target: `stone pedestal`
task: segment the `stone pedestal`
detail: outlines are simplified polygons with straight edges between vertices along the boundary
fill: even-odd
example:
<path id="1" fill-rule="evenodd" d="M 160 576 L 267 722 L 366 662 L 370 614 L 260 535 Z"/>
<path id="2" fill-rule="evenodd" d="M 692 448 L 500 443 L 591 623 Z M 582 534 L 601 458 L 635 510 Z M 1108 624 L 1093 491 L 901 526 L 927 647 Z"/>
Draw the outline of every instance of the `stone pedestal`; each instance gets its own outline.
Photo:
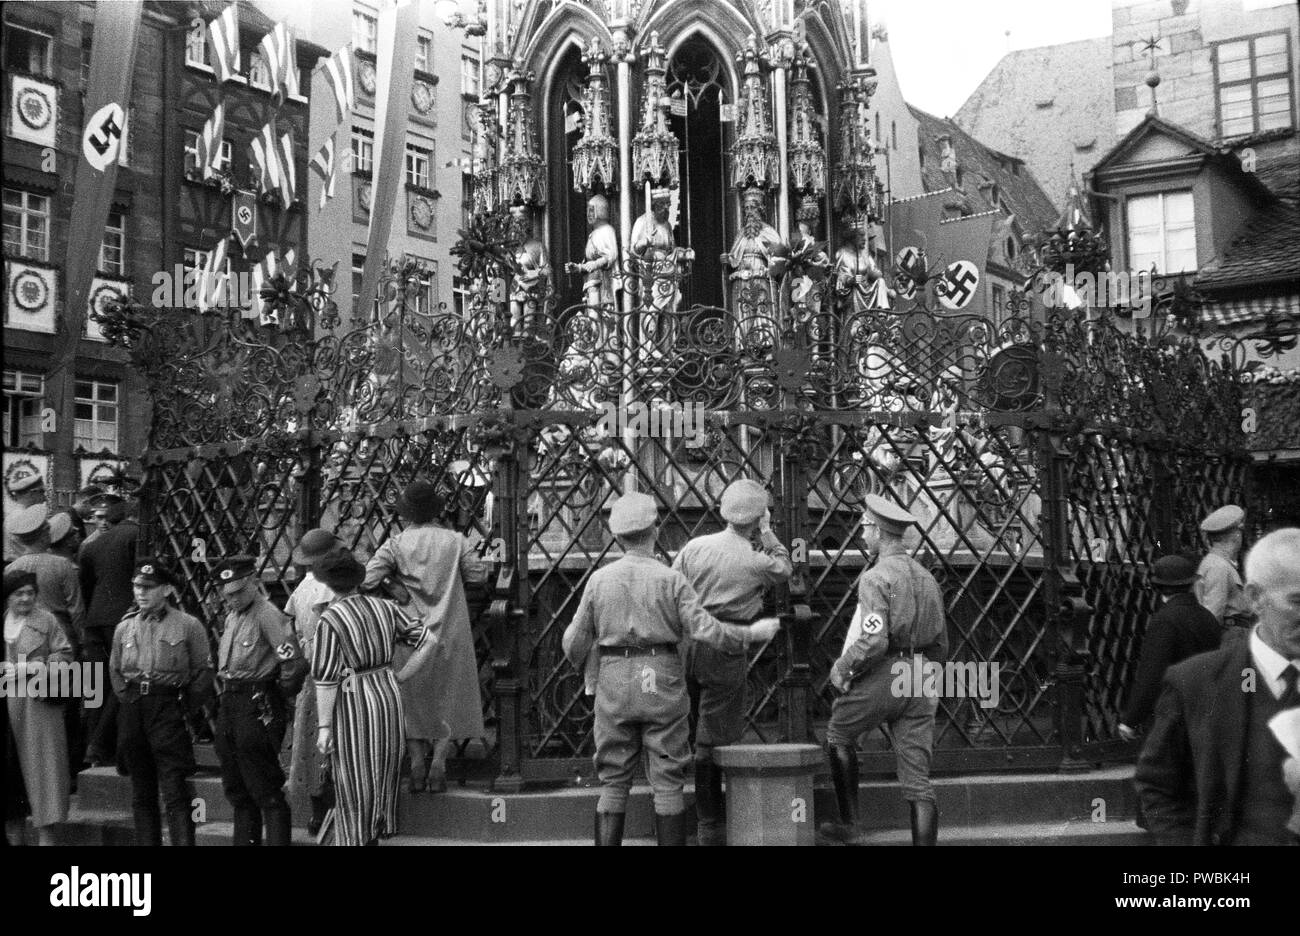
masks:
<path id="1" fill-rule="evenodd" d="M 816 830 L 814 811 L 814 773 L 826 757 L 820 747 L 807 744 L 727 745 L 716 750 L 716 760 L 725 772 L 726 787 L 727 839 L 729 845 L 814 845 Z"/>

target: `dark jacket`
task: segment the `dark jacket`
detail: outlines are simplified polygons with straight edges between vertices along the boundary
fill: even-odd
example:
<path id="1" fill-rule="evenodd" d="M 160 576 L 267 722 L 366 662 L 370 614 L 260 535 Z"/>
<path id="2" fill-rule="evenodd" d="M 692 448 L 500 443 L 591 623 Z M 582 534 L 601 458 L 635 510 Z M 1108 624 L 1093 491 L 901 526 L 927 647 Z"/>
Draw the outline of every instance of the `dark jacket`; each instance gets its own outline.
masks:
<path id="1" fill-rule="evenodd" d="M 1245 746 L 1249 725 L 1248 694 L 1242 690 L 1243 670 L 1254 668 L 1249 639 L 1227 639 L 1218 650 L 1193 657 L 1169 669 L 1136 770 L 1135 781 L 1145 822 L 1160 844 L 1218 845 L 1232 842 L 1241 801 L 1242 778 L 1246 769 Z"/>
<path id="2" fill-rule="evenodd" d="M 1224 629 L 1212 613 L 1198 602 L 1189 590 L 1173 595 L 1153 614 L 1143 638 L 1141 656 L 1122 717 L 1123 723 L 1134 728 L 1144 726 L 1151 716 L 1160 692 L 1162 680 L 1168 668 L 1192 656 L 1219 648 Z"/>
<path id="3" fill-rule="evenodd" d="M 82 594 L 87 608 L 85 622 L 87 628 L 111 628 L 117 625 L 133 602 L 132 583 L 139 527 L 131 520 L 124 520 L 83 546 L 79 554 Z"/>

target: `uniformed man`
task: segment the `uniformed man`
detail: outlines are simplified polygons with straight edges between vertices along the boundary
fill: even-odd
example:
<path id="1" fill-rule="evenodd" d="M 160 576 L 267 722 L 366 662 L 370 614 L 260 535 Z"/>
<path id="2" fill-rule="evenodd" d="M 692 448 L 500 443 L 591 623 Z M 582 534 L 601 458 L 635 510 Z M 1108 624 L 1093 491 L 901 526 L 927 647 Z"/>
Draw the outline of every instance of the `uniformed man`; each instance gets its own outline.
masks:
<path id="1" fill-rule="evenodd" d="M 43 504 L 47 500 L 43 475 L 34 472 L 14 479 L 8 486 L 9 492 L 19 511 L 39 504 Z M 4 547 L 4 560 L 6 564 L 24 553 L 21 543 L 6 529 Z"/>
<path id="2" fill-rule="evenodd" d="M 765 588 L 789 580 L 793 570 L 788 551 L 771 530 L 767 491 L 757 481 L 742 479 L 731 483 L 722 494 L 719 512 L 729 525 L 723 531 L 691 539 L 678 553 L 672 567 L 682 573 L 698 595 L 704 609 L 721 621 L 744 626 L 759 618 Z M 745 653 L 718 649 L 685 638 L 683 645 L 687 687 L 696 721 L 694 766 L 699 845 L 725 845 L 721 772 L 714 761 L 714 748 L 738 742 L 744 730 L 745 690 L 748 660 Z M 756 531 L 761 536 L 762 550 L 755 550 L 751 542 Z"/>
<path id="3" fill-rule="evenodd" d="M 603 785 L 596 816 L 596 845 L 621 845 L 625 812 L 635 767 L 643 750 L 648 754 L 646 769 L 653 790 L 659 845 L 685 845 L 684 772 L 689 755 L 688 738 L 689 705 L 678 646 L 685 636 L 721 649 L 743 654 L 751 642 L 767 641 L 779 629 L 776 618 L 765 618 L 748 627 L 725 623 L 708 614 L 684 576 L 660 562 L 655 555 L 657 512 L 653 497 L 631 492 L 622 496 L 611 510 L 610 527 L 626 555 L 592 574 L 561 644 L 568 659 L 581 670 L 592 650 L 599 655 L 594 687 L 591 668 L 586 668 L 588 694 L 595 693 L 595 768 Z"/>
<path id="4" fill-rule="evenodd" d="M 109 668 L 114 694 L 120 700 L 119 719 L 120 756 L 131 777 L 136 845 L 161 845 L 160 788 L 167 815 L 172 845 L 194 845 L 194 824 L 191 812 L 191 792 L 185 780 L 196 768 L 184 711 L 186 702 L 199 700 L 211 691 L 212 667 L 207 637 L 201 623 L 175 606 L 175 577 L 168 565 L 156 557 L 139 559 L 132 580 L 135 602 L 114 633 Z"/>
<path id="5" fill-rule="evenodd" d="M 890 687 L 896 682 L 891 663 L 899 659 L 923 667 L 925 658 L 938 662 L 945 660 L 948 648 L 942 595 L 934 577 L 907 553 L 902 537 L 917 518 L 902 508 L 875 494 L 866 497 L 863 538 L 869 554 L 876 556 L 874 564 L 863 573 L 858 582 L 858 619 L 850 630 L 843 651 L 831 669 L 831 684 L 843 694 L 834 701 L 827 733 L 828 751 L 841 822 L 823 824 L 821 831 L 831 839 L 858 843 L 858 738 L 882 725 L 888 726 L 897 760 L 898 779 L 911 808 L 913 845 L 935 845 L 937 837 L 937 808 L 929 777 L 938 695 L 895 694 Z"/>
<path id="6" fill-rule="evenodd" d="M 296 668 L 305 662 L 296 636 L 291 630 L 286 615 L 271 604 L 259 585 L 254 557 L 236 556 L 225 559 L 214 570 L 229 611 L 219 645 L 217 673 L 219 700 L 215 745 L 221 766 L 223 789 L 234 810 L 234 846 L 261 845 L 264 821 L 267 845 L 290 845 L 291 813 L 283 788 L 286 778 L 278 758 L 287 725 L 287 702 L 281 687 L 282 664 Z"/>
<path id="7" fill-rule="evenodd" d="M 1198 567 L 1198 579 L 1194 591 L 1197 601 L 1211 612 L 1224 627 L 1248 627 L 1253 621 L 1253 614 L 1244 593 L 1244 588 L 1237 564 L 1237 558 L 1243 545 L 1245 512 L 1240 506 L 1225 505 L 1209 515 L 1202 521 L 1200 528 L 1207 538 L 1210 548 Z"/>

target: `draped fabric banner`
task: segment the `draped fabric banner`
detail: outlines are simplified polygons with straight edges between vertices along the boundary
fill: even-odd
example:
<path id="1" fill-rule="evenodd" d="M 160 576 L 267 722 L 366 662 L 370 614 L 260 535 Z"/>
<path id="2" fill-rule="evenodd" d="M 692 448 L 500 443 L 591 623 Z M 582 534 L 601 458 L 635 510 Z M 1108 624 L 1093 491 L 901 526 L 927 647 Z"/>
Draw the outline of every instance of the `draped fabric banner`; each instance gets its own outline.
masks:
<path id="1" fill-rule="evenodd" d="M 385 261 L 394 208 L 399 191 L 404 190 L 405 172 L 404 162 L 407 120 L 413 80 L 418 29 L 419 4 L 410 0 L 389 1 L 380 11 L 378 30 L 375 141 L 373 183 L 366 251 L 361 286 L 362 308 L 366 309 L 374 296 Z"/>
<path id="2" fill-rule="evenodd" d="M 126 143 L 124 137 L 142 9 L 142 0 L 126 0 L 116 3 L 95 4 L 90 71 L 85 98 L 85 126 L 78 142 L 74 194 L 66 254 L 67 300 L 64 309 L 64 324 L 55 338 L 51 372 L 54 401 L 60 425 L 71 429 L 75 417 L 73 362 L 84 325 L 88 291 L 97 265 L 115 185 L 118 161 Z"/>

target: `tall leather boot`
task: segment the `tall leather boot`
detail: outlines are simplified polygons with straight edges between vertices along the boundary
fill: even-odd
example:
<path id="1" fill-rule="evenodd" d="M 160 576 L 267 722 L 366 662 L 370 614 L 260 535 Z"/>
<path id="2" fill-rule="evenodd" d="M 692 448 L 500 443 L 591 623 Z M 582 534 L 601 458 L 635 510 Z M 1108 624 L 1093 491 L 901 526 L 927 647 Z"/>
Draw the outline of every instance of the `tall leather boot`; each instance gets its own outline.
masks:
<path id="1" fill-rule="evenodd" d="M 195 826 L 188 808 L 170 809 L 167 815 L 168 828 L 171 845 L 191 847 L 195 846 Z"/>
<path id="2" fill-rule="evenodd" d="M 621 846 L 624 832 L 625 813 L 618 813 L 596 812 L 595 817 L 595 846 Z"/>
<path id="3" fill-rule="evenodd" d="M 307 832 L 313 837 L 318 834 L 330 807 L 328 797 L 312 795 L 310 799 L 311 807 L 311 816 L 307 824 Z"/>
<path id="4" fill-rule="evenodd" d="M 933 846 L 937 845 L 938 815 L 937 805 L 933 802 L 924 801 L 910 801 L 912 842 L 913 846 Z"/>
<path id="5" fill-rule="evenodd" d="M 695 761 L 695 806 L 697 817 L 698 842 L 700 846 L 725 846 L 725 827 L 723 823 L 721 779 L 720 769 L 710 760 Z"/>
<path id="6" fill-rule="evenodd" d="M 271 846 L 289 846 L 291 842 L 291 811 L 286 802 L 262 809 L 266 831 L 266 845 Z"/>
<path id="7" fill-rule="evenodd" d="M 260 810 L 253 807 L 234 807 L 232 844 L 237 847 L 261 845 L 262 837 L 262 818 Z"/>
<path id="8" fill-rule="evenodd" d="M 138 806 L 133 808 L 134 825 L 135 829 L 134 844 L 140 846 L 162 846 L 162 840 L 161 815 L 158 806 Z"/>
<path id="9" fill-rule="evenodd" d="M 656 814 L 657 840 L 659 846 L 686 846 L 686 816 L 685 811 L 670 815 L 664 815 Z"/>
<path id="10" fill-rule="evenodd" d="M 859 763 L 855 747 L 846 745 L 832 745 L 827 748 L 832 780 L 834 785 L 840 822 L 823 822 L 819 829 L 822 835 L 839 842 L 851 842 L 859 833 L 858 825 L 859 817 L 858 799 L 859 793 Z"/>

